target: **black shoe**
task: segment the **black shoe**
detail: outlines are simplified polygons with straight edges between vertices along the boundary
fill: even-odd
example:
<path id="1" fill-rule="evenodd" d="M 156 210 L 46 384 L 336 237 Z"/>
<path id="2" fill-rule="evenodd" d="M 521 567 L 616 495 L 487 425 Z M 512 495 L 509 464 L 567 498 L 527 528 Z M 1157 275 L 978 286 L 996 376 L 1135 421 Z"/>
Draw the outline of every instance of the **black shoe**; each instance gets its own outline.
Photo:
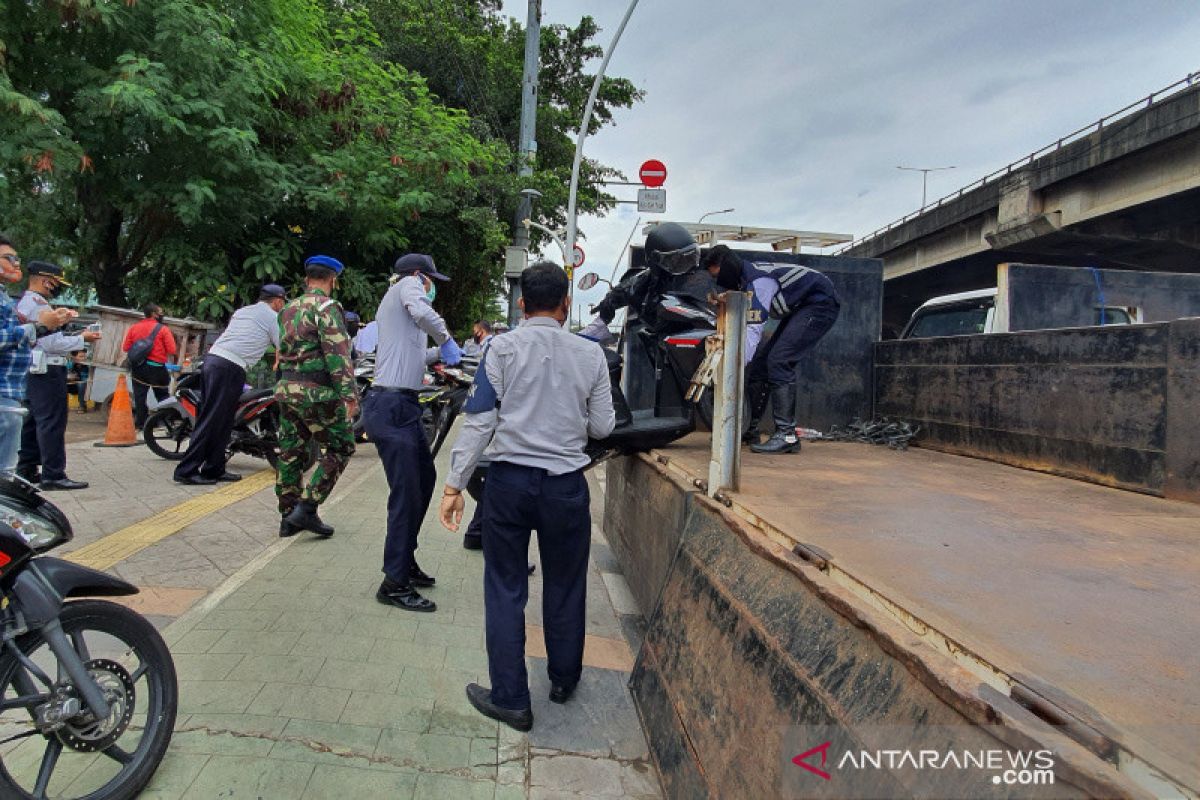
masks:
<path id="1" fill-rule="evenodd" d="M 74 490 L 85 489 L 89 486 L 88 482 L 77 481 L 66 478 L 52 480 L 42 480 L 39 484 L 39 488 L 43 491 Z"/>
<path id="2" fill-rule="evenodd" d="M 577 684 L 572 684 L 568 686 L 553 685 L 549 694 L 549 698 L 553 703 L 564 704 L 570 699 L 574 692 Z"/>
<path id="3" fill-rule="evenodd" d="M 216 484 L 216 480 L 199 475 L 193 475 L 191 476 L 174 478 L 175 482 L 184 485 L 212 485 Z"/>
<path id="4" fill-rule="evenodd" d="M 236 482 L 241 480 L 243 476 L 239 474 L 226 471 L 214 478 L 215 481 L 220 482 Z"/>
<path id="5" fill-rule="evenodd" d="M 519 711 L 501 708 L 491 702 L 490 691 L 475 683 L 471 683 L 466 686 L 466 696 L 471 705 L 482 714 L 503 723 L 520 732 L 528 732 L 533 727 L 533 717 L 532 710 L 528 708 Z"/>
<path id="6" fill-rule="evenodd" d="M 376 593 L 377 602 L 394 606 L 406 610 L 421 612 L 434 612 L 437 607 L 435 603 L 419 594 L 411 584 L 400 584 L 385 578 Z"/>
<path id="7" fill-rule="evenodd" d="M 755 445 L 759 444 L 761 440 L 761 436 L 756 425 L 749 428 L 742 434 L 741 441 L 744 444 L 751 445 Z"/>
<path id="8" fill-rule="evenodd" d="M 41 480 L 40 472 L 36 470 L 24 470 L 18 469 L 15 474 L 22 479 L 31 484 L 38 484 Z"/>
<path id="9" fill-rule="evenodd" d="M 317 505 L 311 502 L 302 500 L 297 505 L 284 519 L 293 526 L 301 530 L 307 530 L 325 538 L 332 536 L 335 531 L 333 527 L 328 525 L 321 520 L 317 513 Z"/>
<path id="10" fill-rule="evenodd" d="M 410 582 L 413 586 L 424 588 L 430 588 L 436 586 L 436 579 L 432 576 L 426 573 L 414 562 L 411 567 L 409 572 Z"/>
<path id="11" fill-rule="evenodd" d="M 798 453 L 801 449 L 801 443 L 794 430 L 788 431 L 777 430 L 767 441 L 760 444 L 753 444 L 750 448 L 752 452 L 766 454 Z"/>
<path id="12" fill-rule="evenodd" d="M 482 550 L 482 540 L 480 534 L 474 534 L 468 533 L 464 535 L 462 545 L 464 549 L 476 551 Z"/>
<path id="13" fill-rule="evenodd" d="M 279 538 L 288 538 L 296 535 L 301 529 L 287 521 L 285 514 L 281 519 L 279 533 Z"/>

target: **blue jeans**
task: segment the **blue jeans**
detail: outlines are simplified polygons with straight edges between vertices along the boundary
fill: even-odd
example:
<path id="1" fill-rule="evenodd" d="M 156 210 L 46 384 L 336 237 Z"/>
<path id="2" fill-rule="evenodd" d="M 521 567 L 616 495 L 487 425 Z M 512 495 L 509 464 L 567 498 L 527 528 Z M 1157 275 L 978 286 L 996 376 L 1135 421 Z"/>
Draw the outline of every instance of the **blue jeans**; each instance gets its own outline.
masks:
<path id="1" fill-rule="evenodd" d="M 10 473 L 16 469 L 24 417 L 15 411 L 22 409 L 23 405 L 21 401 L 7 398 L 0 398 L 0 472 Z"/>

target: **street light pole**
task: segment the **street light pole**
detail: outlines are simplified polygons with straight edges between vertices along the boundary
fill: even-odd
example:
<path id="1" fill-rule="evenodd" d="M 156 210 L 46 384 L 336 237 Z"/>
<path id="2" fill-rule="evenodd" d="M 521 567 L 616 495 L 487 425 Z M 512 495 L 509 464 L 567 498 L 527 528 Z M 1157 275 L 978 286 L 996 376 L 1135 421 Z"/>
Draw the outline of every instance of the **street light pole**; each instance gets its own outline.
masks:
<path id="1" fill-rule="evenodd" d="M 730 213 L 736 210 L 733 208 L 728 208 L 722 210 L 706 212 L 707 213 L 702 214 L 697 223 L 698 224 L 702 223 L 705 218 L 712 215 Z"/>
<path id="2" fill-rule="evenodd" d="M 929 172 L 955 169 L 957 166 L 948 166 L 929 168 L 916 168 L 905 166 L 897 166 L 896 168 L 900 170 L 922 172 L 922 199 L 921 208 L 924 209 L 926 205 L 926 197 L 927 177 Z"/>
<path id="3" fill-rule="evenodd" d="M 565 238 L 566 252 L 573 255 L 576 242 L 577 226 L 577 195 L 580 169 L 583 152 L 583 145 L 587 135 L 593 108 L 610 58 L 639 0 L 632 0 L 604 56 L 595 78 L 586 104 L 577 139 L 570 186 Z"/>

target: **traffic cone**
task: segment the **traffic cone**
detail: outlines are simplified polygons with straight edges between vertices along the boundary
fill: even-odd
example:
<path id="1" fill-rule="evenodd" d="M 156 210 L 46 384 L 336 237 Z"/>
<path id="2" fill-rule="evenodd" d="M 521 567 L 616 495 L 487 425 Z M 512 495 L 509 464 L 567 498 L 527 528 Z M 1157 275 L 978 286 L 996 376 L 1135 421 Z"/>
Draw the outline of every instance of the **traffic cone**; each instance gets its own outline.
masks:
<path id="1" fill-rule="evenodd" d="M 138 444 L 133 418 L 132 404 L 123 374 L 118 379 L 110 406 L 105 438 L 102 442 L 95 442 L 96 447 L 126 447 Z"/>

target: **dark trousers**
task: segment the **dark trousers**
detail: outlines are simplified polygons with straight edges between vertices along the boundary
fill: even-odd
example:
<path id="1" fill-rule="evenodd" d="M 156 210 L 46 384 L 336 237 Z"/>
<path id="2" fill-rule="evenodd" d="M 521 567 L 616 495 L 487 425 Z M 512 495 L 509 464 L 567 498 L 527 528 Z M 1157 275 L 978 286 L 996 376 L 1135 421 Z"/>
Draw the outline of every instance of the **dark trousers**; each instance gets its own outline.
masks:
<path id="1" fill-rule="evenodd" d="M 528 598 L 528 553 L 531 531 L 536 530 L 543 575 L 543 623 L 550 681 L 555 685 L 574 686 L 581 676 L 585 629 L 586 587 L 591 525 L 589 489 L 582 470 L 553 477 L 543 469 L 492 461 L 485 486 L 483 528 L 485 622 L 492 702 L 503 708 L 518 710 L 531 707 L 525 659 L 525 608 Z"/>
<path id="2" fill-rule="evenodd" d="M 474 474 L 470 477 L 466 490 L 469 496 L 475 501 L 476 505 L 464 537 L 464 542 L 470 540 L 477 544 L 481 541 L 483 526 L 483 500 L 486 477 L 485 479 L 486 470 L 477 469 Z"/>
<path id="3" fill-rule="evenodd" d="M 389 579 L 407 585 L 415 559 L 419 531 L 435 489 L 436 473 L 432 455 L 421 424 L 421 409 L 415 397 L 404 393 L 375 390 L 368 393 L 363 402 L 363 422 L 366 433 L 375 446 L 384 466 L 389 488 L 387 533 L 384 548 L 383 572 Z"/>
<path id="4" fill-rule="evenodd" d="M 832 303 L 817 303 L 799 308 L 783 320 L 770 340 L 760 347 L 750 365 L 747 380 L 751 382 L 764 382 L 774 385 L 791 383 L 795 378 L 796 368 L 803 354 L 812 347 L 826 334 L 836 321 L 839 313 L 839 305 Z"/>
<path id="5" fill-rule="evenodd" d="M 134 421 L 136 430 L 142 429 L 149 414 L 147 399 L 148 392 L 153 389 L 156 399 L 160 402 L 167 399 L 170 395 L 169 391 L 170 377 L 168 372 L 164 366 L 154 366 L 145 364 L 132 370 L 131 375 L 133 379 Z"/>
<path id="6" fill-rule="evenodd" d="M 209 355 L 204 361 L 201 372 L 201 400 L 197 422 L 184 458 L 175 469 L 174 476 L 177 480 L 199 476 L 217 478 L 225 472 L 227 450 L 234 424 L 238 402 L 245 384 L 245 372 L 243 368 L 221 357 Z"/>
<path id="7" fill-rule="evenodd" d="M 29 474 L 37 471 L 40 465 L 42 480 L 60 480 L 66 478 L 65 432 L 68 418 L 68 401 L 67 368 L 63 366 L 49 366 L 44 374 L 29 374 L 26 389 L 26 406 L 30 411 L 23 424 L 17 469 L 19 473 Z"/>

